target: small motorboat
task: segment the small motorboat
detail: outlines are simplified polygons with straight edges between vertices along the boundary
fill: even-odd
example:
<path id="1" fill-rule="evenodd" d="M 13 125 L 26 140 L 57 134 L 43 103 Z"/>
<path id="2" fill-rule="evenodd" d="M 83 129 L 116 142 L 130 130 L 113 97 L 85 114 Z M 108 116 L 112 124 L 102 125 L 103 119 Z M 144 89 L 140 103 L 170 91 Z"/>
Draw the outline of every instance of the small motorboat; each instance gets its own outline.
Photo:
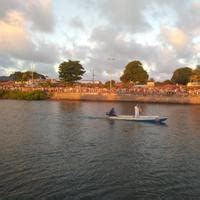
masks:
<path id="1" fill-rule="evenodd" d="M 114 120 L 125 120 L 129 121 L 144 122 L 148 122 L 161 123 L 167 120 L 168 118 L 168 117 L 152 116 L 140 116 L 136 117 L 132 115 L 114 115 L 116 116 L 108 115 L 107 113 L 107 118 Z"/>

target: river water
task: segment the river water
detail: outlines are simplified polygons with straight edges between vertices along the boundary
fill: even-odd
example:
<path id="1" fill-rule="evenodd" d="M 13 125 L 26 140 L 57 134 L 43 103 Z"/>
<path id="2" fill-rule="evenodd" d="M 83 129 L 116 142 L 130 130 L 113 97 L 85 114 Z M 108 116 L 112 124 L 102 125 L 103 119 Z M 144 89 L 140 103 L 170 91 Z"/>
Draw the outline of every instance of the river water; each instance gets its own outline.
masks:
<path id="1" fill-rule="evenodd" d="M 0 199 L 58 199 L 77 200 L 81 199 L 88 200 L 93 199 L 97 200 L 136 199 L 200 199 L 200 105 L 141 104 L 143 114 L 151 115 L 156 114 L 170 117 L 164 125 L 123 121 L 110 121 L 104 118 L 104 113 L 114 106 L 118 113 L 129 114 L 133 113 L 134 103 L 124 103 L 52 101 L 23 101 L 1 100 L 0 105 Z"/>

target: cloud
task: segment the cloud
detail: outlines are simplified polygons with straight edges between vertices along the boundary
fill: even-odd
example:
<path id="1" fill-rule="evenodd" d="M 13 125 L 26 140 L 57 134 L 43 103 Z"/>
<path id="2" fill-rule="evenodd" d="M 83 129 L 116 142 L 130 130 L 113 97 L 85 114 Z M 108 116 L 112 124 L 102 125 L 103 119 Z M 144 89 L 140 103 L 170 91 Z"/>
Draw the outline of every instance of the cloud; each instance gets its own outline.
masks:
<path id="1" fill-rule="evenodd" d="M 144 0 L 112 0 L 106 1 L 108 0 L 102 0 L 104 1 L 100 1 L 99 6 L 101 13 L 100 11 L 100 15 L 101 17 L 105 17 L 107 21 L 117 28 L 124 29 L 124 30 L 132 32 L 132 31 L 137 32 L 146 31 L 151 28 L 150 26 L 145 19 L 143 11 L 144 11 L 147 4 L 145 3 L 148 1 Z"/>
<path id="2" fill-rule="evenodd" d="M 0 22 L 0 53 L 3 55 L 8 55 L 16 59 L 27 60 L 37 62 L 52 63 L 56 61 L 58 54 L 56 47 L 56 46 L 50 43 L 47 43 L 43 41 L 38 41 L 40 40 L 33 41 L 31 33 L 26 29 L 26 22 L 24 16 L 20 13 L 16 11 L 12 11 L 2 20 Z M 53 55 L 49 56 L 49 55 L 49 51 L 51 51 Z"/>
<path id="3" fill-rule="evenodd" d="M 26 16 L 33 22 L 33 28 L 43 31 L 49 32 L 47 31 L 53 31 L 55 23 L 55 22 L 52 5 L 52 0 L 36 0 L 38 1 L 32 0 L 28 0 L 25 7 L 26 8 L 25 11 Z"/>
<path id="4" fill-rule="evenodd" d="M 28 38 L 28 34 L 26 30 L 24 29 L 25 25 L 25 21 L 22 14 L 18 12 L 14 11 L 8 14 L 5 19 L 0 21 L 0 50 L 1 54 L 8 54 L 13 55 L 20 53 L 20 49 L 22 48 L 23 49 L 28 47 L 26 46 L 30 46 Z"/>
<path id="5" fill-rule="evenodd" d="M 71 27 L 75 28 L 76 29 L 84 30 L 84 25 L 82 21 L 79 16 L 78 16 L 71 18 L 69 23 Z"/>
<path id="6" fill-rule="evenodd" d="M 195 37 L 200 35 L 200 25 L 199 27 L 200 21 L 200 2 L 198 1 L 190 1 L 190 3 L 185 4 L 182 8 L 178 10 L 177 15 L 178 13 L 178 19 L 177 26 L 179 27 L 186 32 L 192 37 Z"/>
<path id="7" fill-rule="evenodd" d="M 46 76 L 53 77 L 57 77 L 57 73 L 54 65 L 50 64 L 40 63 L 36 63 L 35 66 L 35 71 L 36 71 Z"/>
<path id="8" fill-rule="evenodd" d="M 20 12 L 12 10 L 5 15 L 0 21 L 0 60 L 1 74 L 8 74 L 14 71 L 19 70 L 30 70 L 30 63 L 35 63 L 39 66 L 44 66 L 37 68 L 45 72 L 49 71 L 49 74 L 53 74 L 55 76 L 53 65 L 58 60 L 59 56 L 59 50 L 58 46 L 51 42 L 49 42 L 44 39 L 39 39 L 33 35 L 33 33 L 29 30 L 27 26 L 27 22 L 25 16 Z M 46 67 L 46 70 L 43 69 Z"/>
<path id="9" fill-rule="evenodd" d="M 68 55 L 71 57 L 78 58 L 84 63 L 87 68 L 94 68 L 97 75 L 96 78 L 106 80 L 110 78 L 107 74 L 110 74 L 117 79 L 119 79 L 121 73 L 128 62 L 137 59 L 143 63 L 146 70 L 150 73 L 150 77 L 157 79 L 170 79 L 174 70 L 179 67 L 188 66 L 192 63 L 198 62 L 199 58 L 198 49 L 198 42 L 194 43 L 194 38 L 198 36 L 200 13 L 198 12 L 199 4 L 192 0 L 191 1 L 183 0 L 181 4 L 181 9 L 177 9 L 180 5 L 180 1 L 176 0 L 168 2 L 164 1 L 156 0 L 150 2 L 146 0 L 124 0 L 111 0 L 109 1 L 104 0 L 100 1 L 92 1 L 92 5 L 88 1 L 81 2 L 81 7 L 86 10 L 90 9 L 90 12 L 94 11 L 99 18 L 94 27 L 91 29 L 87 39 L 89 46 L 85 47 L 76 43 L 72 45 Z M 139 41 L 136 33 L 140 36 Z M 115 58 L 112 61 L 108 58 Z M 96 16 L 93 12 L 91 16 Z M 192 20 L 194 16 L 194 22 Z"/>
<path id="10" fill-rule="evenodd" d="M 49 32 L 53 31 L 55 24 L 55 19 L 53 11 L 52 0 L 36 0 L 38 1 L 32 0 L 25 1 L 17 0 L 1 0 L 0 7 L 0 18 L 3 18 L 11 12 L 15 11 L 23 15 L 25 19 L 29 22 L 33 29 L 39 30 L 40 31 Z"/>
<path id="11" fill-rule="evenodd" d="M 162 38 L 160 38 L 164 40 L 163 41 L 170 45 L 171 45 L 175 48 L 184 48 L 188 43 L 189 39 L 186 33 L 185 33 L 180 29 L 176 27 L 161 27 L 161 32 L 160 34 Z"/>
<path id="12" fill-rule="evenodd" d="M 0 7 L 0 18 L 6 17 L 5 16 L 6 14 L 12 10 L 16 10 L 20 9 L 21 5 L 20 7 L 21 3 L 20 5 L 20 0 L 1 0 Z"/>
<path id="13" fill-rule="evenodd" d="M 55 63 L 68 59 L 79 60 L 88 71 L 86 77 L 91 78 L 91 69 L 94 68 L 97 79 L 107 80 L 111 77 L 107 75 L 111 73 L 115 79 L 119 79 L 121 73 L 128 62 L 137 59 L 143 63 L 146 70 L 150 73 L 150 77 L 157 79 L 162 79 L 171 78 L 171 75 L 177 67 L 187 66 L 194 63 L 198 64 L 200 57 L 199 51 L 200 19 L 200 4 L 198 0 L 182 0 L 180 9 L 180 0 L 167 1 L 153 0 L 155 1 L 141 0 L 85 0 L 83 1 L 75 0 L 68 6 L 66 0 L 55 1 L 53 7 L 52 0 L 31 0 L 27 1 L 15 0 L 1 0 L 0 13 L 0 56 L 5 59 L 1 60 L 0 66 L 12 67 L 10 61 L 13 60 L 21 69 L 32 62 L 36 63 L 38 69 L 45 73 L 54 74 Z M 65 18 L 56 26 L 54 12 L 58 20 Z M 108 58 L 115 58 L 112 61 Z"/>
<path id="14" fill-rule="evenodd" d="M 167 3 L 156 0 L 151 4 L 145 0 L 141 1 L 132 1 L 128 0 L 124 1 L 116 0 L 118 1 L 102 1 L 100 5 L 101 14 L 105 16 L 106 21 L 107 22 L 95 27 L 92 32 L 90 39 L 95 44 L 95 48 L 91 49 L 90 55 L 92 55 L 91 62 L 94 67 L 96 63 L 97 72 L 100 73 L 102 78 L 105 71 L 109 72 L 108 63 L 106 60 L 110 56 L 115 58 L 113 73 L 122 71 L 124 67 L 130 60 L 137 59 L 141 60 L 145 65 L 151 76 L 155 78 L 171 78 L 171 75 L 176 68 L 183 66 L 183 59 L 186 66 L 193 62 L 198 62 L 199 57 L 194 55 L 198 53 L 198 48 L 197 44 L 193 44 L 192 41 L 197 34 L 199 26 L 200 13 L 197 11 L 200 4 L 186 1 L 183 1 L 181 9 L 176 9 L 180 5 L 180 1 L 175 1 Z M 153 29 L 157 30 L 157 36 L 154 30 L 155 41 L 157 38 L 156 44 L 139 44 L 135 38 L 135 33 L 144 33 L 151 41 L 151 32 Z M 154 9 L 165 10 L 166 15 L 153 15 L 150 22 L 149 20 L 148 12 L 144 13 L 150 8 Z M 193 15 L 194 13 L 194 22 L 192 22 Z M 187 29 L 186 26 L 191 27 L 191 29 Z M 152 4 L 157 4 L 152 8 Z M 144 41 L 149 39 L 144 37 Z M 184 17 L 183 13 L 187 13 Z"/>
<path id="15" fill-rule="evenodd" d="M 85 61 L 85 66 L 89 66 L 94 68 L 95 72 L 100 80 L 108 80 L 110 77 L 107 75 L 110 74 L 117 80 L 118 80 L 127 63 L 133 60 L 140 60 L 143 64 L 145 68 L 149 73 L 151 77 L 158 79 L 165 79 L 170 78 L 174 70 L 182 65 L 179 60 L 182 54 L 188 51 L 184 50 L 182 53 L 182 46 L 187 44 L 186 36 L 180 31 L 175 29 L 169 30 L 167 28 L 166 34 L 167 35 L 163 34 L 163 38 L 167 45 L 163 45 L 161 42 L 159 45 L 144 45 L 136 42 L 134 38 L 130 38 L 125 32 L 121 32 L 115 29 L 113 29 L 111 25 L 106 26 L 100 26 L 95 28 L 91 34 L 89 41 L 94 44 L 92 47 L 93 48 L 87 47 L 82 48 L 82 51 L 77 51 L 77 49 L 81 49 L 78 45 L 74 47 L 73 51 L 73 57 L 79 58 L 83 60 L 85 56 L 89 59 Z M 181 40 L 177 42 L 175 39 L 177 37 Z M 184 58 L 187 58 L 186 54 Z M 176 49 L 179 48 L 179 51 Z"/>
<path id="16" fill-rule="evenodd" d="M 12 71 L 13 71 L 13 68 L 15 67 L 13 67 L 15 63 L 13 59 L 12 59 L 8 56 L 6 56 L 0 55 L 0 75 L 9 75 L 9 72 Z"/>

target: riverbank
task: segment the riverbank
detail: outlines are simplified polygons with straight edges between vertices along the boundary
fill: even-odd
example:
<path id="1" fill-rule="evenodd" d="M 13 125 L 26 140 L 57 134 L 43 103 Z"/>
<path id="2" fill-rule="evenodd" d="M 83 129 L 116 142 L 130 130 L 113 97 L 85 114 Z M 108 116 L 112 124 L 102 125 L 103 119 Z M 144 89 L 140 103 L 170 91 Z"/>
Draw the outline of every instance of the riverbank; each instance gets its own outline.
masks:
<path id="1" fill-rule="evenodd" d="M 0 99 L 7 99 L 24 100 L 44 100 L 49 99 L 49 95 L 46 93 L 42 91 L 23 91 L 13 90 L 15 91 L 7 90 L 0 90 Z"/>
<path id="2" fill-rule="evenodd" d="M 51 100 L 64 100 L 85 101 L 89 101 L 116 102 L 135 102 L 154 103 L 158 103 L 179 104 L 199 104 L 200 106 L 200 96 L 184 96 L 170 95 L 166 96 L 158 95 L 143 95 L 127 94 L 105 93 L 81 93 L 75 92 L 77 93 L 63 92 L 56 92 L 34 91 L 21 91 L 13 90 L 15 91 L 4 90 L 0 90 L 0 99 L 6 99 L 27 100 L 46 100 L 50 99 Z"/>
<path id="3" fill-rule="evenodd" d="M 87 101 L 112 101 L 131 102 L 136 102 L 161 103 L 180 104 L 200 104 L 200 96 L 177 96 L 173 95 L 167 96 L 159 96 L 155 95 L 149 96 L 142 96 L 130 94 L 123 94 L 107 93 L 103 94 L 93 93 L 73 93 L 57 92 L 53 92 L 55 93 L 51 93 L 51 95 L 50 99 L 55 100 L 68 100 Z"/>

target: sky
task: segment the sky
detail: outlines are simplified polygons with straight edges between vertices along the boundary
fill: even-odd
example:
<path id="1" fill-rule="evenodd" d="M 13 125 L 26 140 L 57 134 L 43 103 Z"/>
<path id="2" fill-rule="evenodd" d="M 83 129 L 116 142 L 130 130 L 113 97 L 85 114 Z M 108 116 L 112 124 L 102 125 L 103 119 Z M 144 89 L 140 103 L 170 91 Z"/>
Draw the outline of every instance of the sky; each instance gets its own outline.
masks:
<path id="1" fill-rule="evenodd" d="M 16 71 L 22 71 L 33 70 L 53 78 L 58 78 L 58 68 L 60 63 L 69 60 L 79 60 L 86 71 L 83 80 L 92 80 L 93 70 L 95 75 L 95 80 L 107 81 L 111 79 L 118 81 L 126 66 L 130 61 L 137 60 L 141 61 L 145 69 L 149 73 L 149 77 L 159 81 L 170 79 L 175 69 L 187 66 L 193 68 L 200 63 L 200 0 L 101 0 L 5 0 L 0 0 L 0 76 L 8 75 Z"/>

